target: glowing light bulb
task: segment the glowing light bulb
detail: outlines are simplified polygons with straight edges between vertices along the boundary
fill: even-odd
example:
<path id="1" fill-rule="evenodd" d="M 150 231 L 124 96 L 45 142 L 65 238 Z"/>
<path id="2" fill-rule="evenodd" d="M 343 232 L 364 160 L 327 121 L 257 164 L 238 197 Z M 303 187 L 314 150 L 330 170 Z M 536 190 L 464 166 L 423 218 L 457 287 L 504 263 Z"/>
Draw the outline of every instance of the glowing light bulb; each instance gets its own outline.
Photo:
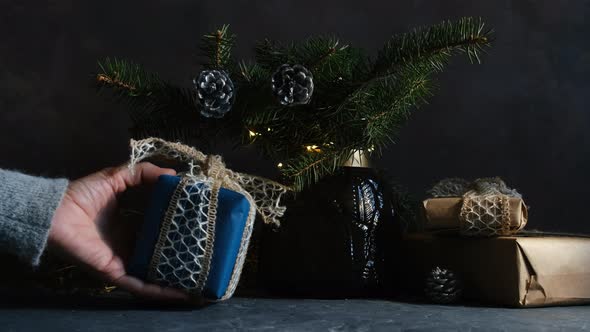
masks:
<path id="1" fill-rule="evenodd" d="M 316 145 L 309 145 L 305 147 L 308 152 L 320 152 L 320 150 L 318 146 Z"/>

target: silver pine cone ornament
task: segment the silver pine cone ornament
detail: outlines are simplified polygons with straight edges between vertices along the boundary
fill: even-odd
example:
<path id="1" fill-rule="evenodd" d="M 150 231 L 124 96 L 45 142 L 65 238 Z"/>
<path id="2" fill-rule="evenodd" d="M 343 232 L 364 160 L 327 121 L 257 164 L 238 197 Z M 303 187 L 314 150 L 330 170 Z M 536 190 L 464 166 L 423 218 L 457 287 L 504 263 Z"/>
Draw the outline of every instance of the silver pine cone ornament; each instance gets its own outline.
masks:
<path id="1" fill-rule="evenodd" d="M 234 84 L 226 72 L 218 70 L 203 70 L 198 77 L 193 80 L 194 85 L 197 92 L 198 101 L 200 106 L 200 112 L 204 117 L 213 118 L 222 118 L 225 114 L 231 110 L 235 95 Z"/>
<path id="2" fill-rule="evenodd" d="M 431 302 L 439 304 L 449 304 L 456 303 L 462 295 L 462 285 L 453 271 L 444 268 L 436 267 L 429 274 L 426 280 L 425 290 L 425 295 Z"/>
<path id="3" fill-rule="evenodd" d="M 282 105 L 287 106 L 306 104 L 311 100 L 314 88 L 313 77 L 310 71 L 302 65 L 294 65 L 282 64 L 275 72 L 272 76 L 272 89 L 275 96 Z"/>

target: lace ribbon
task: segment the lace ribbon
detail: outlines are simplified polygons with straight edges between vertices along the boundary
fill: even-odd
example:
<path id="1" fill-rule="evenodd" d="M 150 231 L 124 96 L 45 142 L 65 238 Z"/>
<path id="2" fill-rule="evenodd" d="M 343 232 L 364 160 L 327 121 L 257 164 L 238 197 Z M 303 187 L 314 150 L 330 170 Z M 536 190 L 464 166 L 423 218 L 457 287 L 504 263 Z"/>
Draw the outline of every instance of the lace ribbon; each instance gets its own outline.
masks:
<path id="1" fill-rule="evenodd" d="M 496 177 L 494 178 L 483 178 L 470 182 L 466 180 L 458 178 L 445 179 L 436 184 L 429 192 L 434 197 L 462 197 L 463 199 L 459 219 L 460 224 L 459 233 L 465 236 L 485 237 L 494 236 L 504 236 L 513 235 L 525 227 L 527 219 L 523 217 L 515 224 L 516 221 L 511 220 L 510 205 L 510 199 L 515 198 L 522 199 L 522 196 L 514 189 L 508 187 L 502 179 Z"/>
<path id="2" fill-rule="evenodd" d="M 276 182 L 263 178 L 247 174 L 235 172 L 226 168 L 220 156 L 216 155 L 207 155 L 189 146 L 179 143 L 170 142 L 157 138 L 149 138 L 141 140 L 131 140 L 130 144 L 132 152 L 129 167 L 133 170 L 134 165 L 150 157 L 158 156 L 187 163 L 191 166 L 188 175 L 193 176 L 204 175 L 220 182 L 221 186 L 244 194 L 251 204 L 261 216 L 265 223 L 280 226 L 279 218 L 284 215 L 286 208 L 280 205 L 280 199 L 283 194 L 290 190 L 290 188 Z"/>

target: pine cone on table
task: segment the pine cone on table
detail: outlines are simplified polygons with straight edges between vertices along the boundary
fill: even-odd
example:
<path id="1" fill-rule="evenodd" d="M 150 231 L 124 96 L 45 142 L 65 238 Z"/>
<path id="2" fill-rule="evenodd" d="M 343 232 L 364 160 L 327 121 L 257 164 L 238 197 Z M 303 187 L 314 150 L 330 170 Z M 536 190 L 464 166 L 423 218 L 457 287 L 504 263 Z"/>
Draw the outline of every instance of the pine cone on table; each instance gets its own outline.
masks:
<path id="1" fill-rule="evenodd" d="M 439 267 L 435 267 L 429 274 L 426 280 L 425 290 L 424 291 L 427 298 L 434 303 L 441 304 L 447 304 L 456 303 L 462 294 L 462 286 L 455 274 L 450 270 L 446 269 L 442 269 Z"/>

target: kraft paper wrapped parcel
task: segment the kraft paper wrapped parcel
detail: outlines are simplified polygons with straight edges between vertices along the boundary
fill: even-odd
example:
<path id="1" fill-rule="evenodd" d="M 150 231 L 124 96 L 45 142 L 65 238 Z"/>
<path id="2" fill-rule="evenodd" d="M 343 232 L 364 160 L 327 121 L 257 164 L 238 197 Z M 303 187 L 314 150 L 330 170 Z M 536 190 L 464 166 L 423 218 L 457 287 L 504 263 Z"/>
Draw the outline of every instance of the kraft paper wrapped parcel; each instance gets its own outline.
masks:
<path id="1" fill-rule="evenodd" d="M 590 303 L 590 238 L 580 237 L 544 235 L 495 237 L 487 238 L 467 238 L 443 234 L 425 233 L 408 235 L 404 242 L 410 263 L 411 275 L 418 276 L 424 275 L 435 266 L 443 266 L 452 270 L 463 279 L 465 298 L 484 303 L 504 306 L 521 307 L 531 307 Z"/>

